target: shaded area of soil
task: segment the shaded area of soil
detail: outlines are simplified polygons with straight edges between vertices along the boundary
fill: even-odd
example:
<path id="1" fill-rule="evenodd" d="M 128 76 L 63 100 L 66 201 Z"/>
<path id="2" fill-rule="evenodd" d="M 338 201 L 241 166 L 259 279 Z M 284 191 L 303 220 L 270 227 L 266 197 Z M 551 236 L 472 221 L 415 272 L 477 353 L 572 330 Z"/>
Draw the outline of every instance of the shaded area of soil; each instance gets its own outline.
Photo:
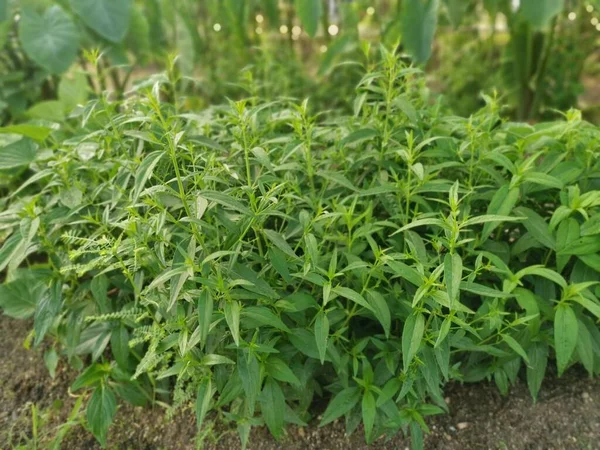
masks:
<path id="1" fill-rule="evenodd" d="M 561 379 L 550 378 L 545 382 L 537 404 L 533 405 L 524 382 L 515 386 L 508 397 L 502 397 L 493 385 L 487 384 L 465 385 L 451 384 L 446 390 L 451 410 L 450 415 L 437 417 L 430 421 L 431 433 L 425 438 L 426 449 L 463 450 L 496 449 L 535 450 L 600 449 L 600 380 L 590 380 L 577 370 L 573 370 Z M 0 426 L 0 449 L 11 449 L 20 444 L 32 449 L 31 403 L 45 413 L 44 425 L 38 428 L 39 448 L 45 448 L 46 437 L 54 437 L 58 426 L 66 420 L 75 400 L 67 391 L 75 373 L 60 364 L 54 381 L 45 369 L 41 352 L 26 350 L 23 346 L 31 324 L 0 316 Z M 115 423 L 109 434 L 109 449 L 162 450 L 196 449 L 196 430 L 192 410 L 183 411 L 168 421 L 162 408 L 144 409 L 121 405 Z M 401 449 L 409 448 L 409 441 L 399 436 L 388 442 L 382 439 L 367 447 L 360 432 L 347 438 L 344 433 L 344 424 L 339 421 L 320 429 L 313 424 L 306 428 L 289 427 L 287 435 L 282 442 L 275 442 L 264 428 L 256 428 L 251 435 L 249 450 L 289 450 L 322 449 L 334 450 Z M 204 448 L 219 450 L 237 449 L 240 445 L 235 432 L 221 425 L 205 430 Z M 81 424 L 75 424 L 68 432 L 61 448 L 69 450 L 100 449 L 99 445 Z"/>

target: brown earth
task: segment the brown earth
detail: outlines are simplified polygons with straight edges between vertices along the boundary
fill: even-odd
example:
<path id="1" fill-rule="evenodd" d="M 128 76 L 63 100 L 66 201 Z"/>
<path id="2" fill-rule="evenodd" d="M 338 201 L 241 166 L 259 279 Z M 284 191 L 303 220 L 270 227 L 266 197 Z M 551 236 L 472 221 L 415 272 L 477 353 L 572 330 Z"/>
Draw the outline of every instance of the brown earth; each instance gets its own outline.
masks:
<path id="1" fill-rule="evenodd" d="M 437 417 L 430 421 L 431 433 L 425 440 L 425 449 L 463 450 L 496 449 L 535 450 L 600 449 L 600 379 L 590 380 L 575 368 L 560 379 L 551 378 L 546 381 L 537 404 L 533 404 L 524 383 L 516 384 L 508 397 L 502 397 L 494 386 L 485 383 L 470 385 L 450 384 L 446 390 L 451 410 L 450 415 Z M 58 427 L 66 421 L 76 399 L 67 390 L 75 374 L 60 363 L 54 381 L 47 373 L 40 350 L 25 350 L 23 344 L 29 332 L 30 322 L 21 322 L 2 316 L 0 320 L 0 439 L 0 449 L 48 449 L 50 440 L 58 433 Z M 128 450 L 180 450 L 197 448 L 194 415 L 190 410 L 180 413 L 168 422 L 163 408 L 143 409 L 123 405 L 119 407 L 115 424 L 109 434 L 109 448 Z M 368 447 L 359 433 L 346 438 L 343 423 L 337 422 L 323 428 L 311 424 L 306 428 L 289 427 L 286 438 L 278 444 L 263 427 L 255 429 L 250 438 L 249 450 L 293 450 L 316 449 L 322 450 L 399 449 L 409 448 L 409 442 L 400 436 L 388 442 L 381 440 Z M 68 450 L 100 449 L 99 445 L 82 425 L 84 414 L 83 408 L 71 427 L 62 429 L 68 432 L 60 448 Z M 220 425 L 205 429 L 204 448 L 219 450 L 238 449 L 240 444 L 235 432 Z M 37 442 L 33 443 L 32 420 L 32 403 L 42 412 L 37 428 Z"/>

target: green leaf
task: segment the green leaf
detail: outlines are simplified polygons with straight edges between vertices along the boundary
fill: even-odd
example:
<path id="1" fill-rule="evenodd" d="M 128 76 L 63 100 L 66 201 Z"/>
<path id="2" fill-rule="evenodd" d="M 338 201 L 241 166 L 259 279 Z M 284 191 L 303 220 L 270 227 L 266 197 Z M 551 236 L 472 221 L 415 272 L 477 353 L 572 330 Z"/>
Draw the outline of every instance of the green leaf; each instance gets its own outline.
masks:
<path id="1" fill-rule="evenodd" d="M 147 181 L 152 175 L 155 167 L 160 161 L 165 152 L 161 150 L 158 150 L 147 155 L 139 166 L 136 172 L 133 191 L 132 192 L 132 199 L 135 203 L 144 188 Z"/>
<path id="2" fill-rule="evenodd" d="M 23 49 L 29 58 L 37 64 L 52 73 L 60 74 L 66 71 L 71 65 L 75 61 L 79 47 L 79 35 L 76 27 L 69 15 L 64 12 L 59 5 L 50 6 L 42 16 L 30 8 L 24 8 L 19 23 L 19 36 Z"/>
<path id="3" fill-rule="evenodd" d="M 519 14 L 535 28 L 539 29 L 548 27 L 552 19 L 560 13 L 564 8 L 564 0 L 538 0 L 534 1 L 522 1 L 519 10 Z"/>
<path id="4" fill-rule="evenodd" d="M 556 243 L 547 223 L 537 212 L 525 207 L 519 207 L 514 210 L 515 214 L 526 217 L 523 223 L 525 227 L 538 242 L 548 248 L 555 250 L 556 248 Z"/>
<path id="5" fill-rule="evenodd" d="M 554 343 L 555 347 L 558 371 L 558 375 L 561 376 L 567 366 L 576 347 L 578 335 L 578 322 L 574 310 L 568 305 L 563 303 L 558 305 L 555 310 L 554 327 Z"/>
<path id="6" fill-rule="evenodd" d="M 404 328 L 402 334 L 402 345 L 403 367 L 405 372 L 407 371 L 414 357 L 417 353 L 421 344 L 425 327 L 425 322 L 423 314 L 415 312 L 409 316 L 404 325 Z"/>
<path id="7" fill-rule="evenodd" d="M 307 34 L 311 37 L 315 36 L 318 28 L 322 13 L 322 4 L 321 0 L 295 0 L 295 5 L 296 11 L 301 22 L 304 27 Z"/>
<path id="8" fill-rule="evenodd" d="M 25 278 L 20 278 L 4 285 L 0 285 L 0 308 L 2 308 L 4 314 L 17 319 L 26 319 L 31 317 L 35 313 L 36 307 L 40 300 L 46 288 L 40 280 L 31 279 L 29 276 Z"/>
<path id="9" fill-rule="evenodd" d="M 466 282 L 464 281 L 460 283 L 460 289 L 469 292 L 485 297 L 503 298 L 510 297 L 511 295 L 498 290 L 492 289 L 480 284 L 476 283 Z"/>
<path id="10" fill-rule="evenodd" d="M 504 334 L 501 335 L 501 336 L 503 340 L 507 343 L 509 347 L 513 350 L 520 356 L 529 364 L 529 360 L 528 356 L 523 348 L 512 336 Z"/>
<path id="11" fill-rule="evenodd" d="M 51 348 L 44 353 L 44 361 L 46 368 L 47 368 L 52 379 L 54 379 L 56 374 L 56 369 L 58 362 L 59 358 L 55 348 Z"/>
<path id="12" fill-rule="evenodd" d="M 289 268 L 283 252 L 276 248 L 269 248 L 268 253 L 269 259 L 273 267 L 286 283 L 290 284 L 292 282 L 292 278 L 290 274 Z"/>
<path id="13" fill-rule="evenodd" d="M 361 408 L 362 412 L 362 416 L 365 432 L 366 439 L 368 443 L 370 443 L 376 415 L 376 402 L 374 397 L 371 391 L 365 391 L 363 395 Z"/>
<path id="14" fill-rule="evenodd" d="M 71 386 L 71 391 L 76 391 L 82 388 L 94 385 L 98 385 L 101 380 L 105 378 L 110 370 L 110 367 L 104 364 L 95 363 L 90 366 L 83 371 L 75 380 Z"/>
<path id="15" fill-rule="evenodd" d="M 575 255 L 579 256 L 588 255 L 592 255 L 600 252 L 600 239 L 596 236 L 587 236 L 575 240 L 569 245 L 558 252 L 559 255 Z"/>
<path id="16" fill-rule="evenodd" d="M 570 218 L 563 221 L 559 224 L 556 234 L 556 240 L 557 252 L 559 253 L 569 248 L 570 245 L 580 237 L 580 227 L 578 222 L 574 218 Z M 570 255 L 565 255 L 559 254 L 557 257 L 557 270 L 562 271 L 567 264 L 570 258 Z"/>
<path id="17" fill-rule="evenodd" d="M 294 251 L 282 235 L 277 232 L 273 230 L 268 229 L 264 229 L 263 231 L 267 238 L 280 250 L 284 253 L 292 258 L 297 259 L 297 256 Z"/>
<path id="18" fill-rule="evenodd" d="M 462 277 L 463 266 L 461 257 L 456 253 L 452 254 L 446 254 L 444 260 L 444 283 L 446 284 L 448 296 L 451 304 L 454 304 L 460 291 L 460 285 Z"/>
<path id="19" fill-rule="evenodd" d="M 344 287 L 340 286 L 336 286 L 336 287 L 332 289 L 333 292 L 356 303 L 357 304 L 373 312 L 374 312 L 372 306 L 357 292 L 349 288 Z"/>
<path id="20" fill-rule="evenodd" d="M 286 406 L 284 395 L 278 383 L 273 378 L 268 377 L 266 381 L 260 397 L 260 400 L 262 415 L 269 430 L 273 435 L 277 439 L 281 438 L 283 433 L 284 421 Z"/>
<path id="21" fill-rule="evenodd" d="M 587 371 L 591 378 L 594 374 L 595 363 L 593 343 L 591 335 L 584 323 L 579 322 L 578 333 L 578 338 L 576 348 L 579 359 Z"/>
<path id="22" fill-rule="evenodd" d="M 444 2 L 448 11 L 448 15 L 451 23 L 454 28 L 457 28 L 460 24 L 465 13 L 467 9 L 468 3 L 464 2 L 464 0 L 444 0 Z"/>
<path id="23" fill-rule="evenodd" d="M 388 304 L 385 299 L 381 294 L 376 291 L 372 290 L 367 290 L 369 302 L 372 306 L 373 312 L 375 316 L 382 326 L 385 334 L 388 339 L 390 334 L 391 320 L 391 315 Z"/>
<path id="24" fill-rule="evenodd" d="M 212 319 L 213 307 L 213 301 L 211 293 L 205 288 L 200 294 L 198 300 L 197 305 L 199 336 L 200 334 L 200 341 L 203 348 L 206 343 Z"/>
<path id="25" fill-rule="evenodd" d="M 291 331 L 276 314 L 271 311 L 268 307 L 258 306 L 251 306 L 243 309 L 242 316 L 260 324 L 261 325 L 268 325 L 288 333 Z"/>
<path id="26" fill-rule="evenodd" d="M 38 119 L 56 122 L 62 122 L 65 118 L 65 109 L 63 104 L 57 100 L 50 100 L 46 101 L 42 101 L 35 104 L 26 111 L 27 116 L 33 119 Z"/>
<path id="27" fill-rule="evenodd" d="M 540 276 L 554 282 L 564 289 L 567 287 L 567 283 L 565 279 L 558 273 L 550 269 L 546 268 L 542 266 L 530 266 L 523 269 L 518 272 L 514 275 L 519 280 L 525 276 L 530 275 L 535 275 Z"/>
<path id="28" fill-rule="evenodd" d="M 246 405 L 250 412 L 254 411 L 256 400 L 258 397 L 260 389 L 260 366 L 258 360 L 251 352 L 245 351 L 238 351 L 237 366 L 245 395 Z"/>
<path id="29" fill-rule="evenodd" d="M 415 269 L 399 261 L 389 260 L 385 262 L 392 270 L 395 274 L 405 279 L 418 288 L 424 284 L 423 278 L 419 272 Z"/>
<path id="30" fill-rule="evenodd" d="M 402 24 L 402 42 L 406 48 L 407 52 L 412 56 L 416 63 L 423 63 L 427 61 L 431 55 L 433 40 L 437 25 L 438 0 L 413 0 L 403 3 Z"/>
<path id="31" fill-rule="evenodd" d="M 0 128 L 0 134 L 15 134 L 30 138 L 39 142 L 43 141 L 49 136 L 53 129 L 43 126 L 34 125 L 28 124 L 14 124 L 16 125 L 11 125 Z"/>
<path id="32" fill-rule="evenodd" d="M 129 333 L 127 329 L 123 324 L 119 324 L 111 333 L 111 351 L 117 363 L 122 369 L 127 370 L 129 369 Z"/>
<path id="33" fill-rule="evenodd" d="M 321 364 L 324 364 L 328 341 L 329 333 L 329 322 L 326 313 L 320 311 L 316 316 L 314 328 L 315 338 Z"/>
<path id="34" fill-rule="evenodd" d="M 301 386 L 301 382 L 287 364 L 281 359 L 275 356 L 270 356 L 265 363 L 265 367 L 268 374 L 272 377 L 279 381 L 286 382 L 293 385 L 298 387 Z"/>
<path id="35" fill-rule="evenodd" d="M 86 103 L 88 96 L 89 87 L 84 73 L 76 72 L 77 73 L 63 75 L 59 83 L 58 92 L 59 101 L 64 105 L 66 112 L 69 112 L 77 106 Z"/>
<path id="36" fill-rule="evenodd" d="M 35 337 L 34 344 L 37 346 L 42 340 L 60 312 L 62 301 L 62 287 L 60 282 L 54 282 L 48 290 L 44 294 L 37 305 L 34 317 L 34 325 Z"/>
<path id="37" fill-rule="evenodd" d="M 132 0 L 70 0 L 70 5 L 73 10 L 83 21 L 87 26 L 109 41 L 115 43 L 121 42 L 125 37 L 128 30 L 131 13 Z"/>
<path id="38" fill-rule="evenodd" d="M 116 399 L 112 390 L 104 385 L 102 385 L 95 389 L 89 402 L 86 411 L 86 417 L 90 430 L 103 447 L 106 445 L 106 441 L 108 429 L 112 423 L 117 409 Z"/>
<path id="39" fill-rule="evenodd" d="M 545 376 L 548 358 L 548 346 L 543 343 L 535 343 L 529 348 L 528 353 L 529 363 L 526 370 L 528 387 L 534 401 L 537 400 L 537 396 Z"/>
<path id="40" fill-rule="evenodd" d="M 319 427 L 326 425 L 347 413 L 356 405 L 361 398 L 361 390 L 356 387 L 349 387 L 340 392 L 331 400 L 322 417 Z"/>
<path id="41" fill-rule="evenodd" d="M 200 383 L 198 387 L 196 399 L 196 422 L 198 430 L 200 430 L 204 421 L 206 414 L 210 411 L 210 407 L 213 396 L 213 391 L 212 380 L 209 378 L 204 378 Z"/>
<path id="42" fill-rule="evenodd" d="M 498 189 L 492 198 L 488 207 L 487 212 L 487 216 L 506 216 L 510 215 L 519 198 L 519 188 L 511 188 L 507 183 Z M 481 243 L 484 243 L 500 222 L 489 222 L 484 225 L 480 239 Z"/>
<path id="43" fill-rule="evenodd" d="M 230 331 L 235 342 L 236 346 L 239 346 L 239 333 L 240 315 L 241 307 L 238 301 L 230 301 L 225 303 L 224 310 L 225 318 Z"/>

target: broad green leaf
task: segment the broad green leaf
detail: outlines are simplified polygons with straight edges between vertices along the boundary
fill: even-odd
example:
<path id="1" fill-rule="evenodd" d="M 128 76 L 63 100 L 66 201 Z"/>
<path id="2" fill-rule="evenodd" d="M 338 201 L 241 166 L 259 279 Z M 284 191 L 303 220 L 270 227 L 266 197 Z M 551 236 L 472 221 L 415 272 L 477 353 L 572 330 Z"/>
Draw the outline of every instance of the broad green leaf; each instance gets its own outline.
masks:
<path id="1" fill-rule="evenodd" d="M 75 61 L 79 47 L 79 37 L 78 30 L 68 14 L 67 15 L 59 5 L 50 6 L 42 15 L 29 8 L 24 8 L 19 23 L 19 37 L 24 51 L 35 63 L 54 74 L 60 74 L 66 71 L 71 65 Z"/>
<path id="2" fill-rule="evenodd" d="M 529 363 L 529 359 L 527 355 L 527 354 L 523 348 L 512 336 L 504 334 L 501 335 L 501 336 L 503 340 L 507 343 L 509 347 L 513 350 L 520 356 L 528 363 Z"/>
<path id="3" fill-rule="evenodd" d="M 236 363 L 232 360 L 222 355 L 214 354 L 207 354 L 201 359 L 201 364 L 205 366 L 211 366 L 223 364 L 234 364 Z"/>
<path id="4" fill-rule="evenodd" d="M 62 122 L 65 118 L 65 107 L 59 100 L 48 100 L 46 101 L 42 101 L 37 103 L 27 110 L 26 115 L 33 119 L 47 120 L 53 122 Z"/>
<path id="5" fill-rule="evenodd" d="M 409 316 L 404 325 L 402 336 L 402 351 L 404 372 L 407 371 L 411 362 L 418 351 L 422 340 L 425 327 L 425 321 L 422 313 L 414 313 Z"/>
<path id="6" fill-rule="evenodd" d="M 592 255 L 600 252 L 600 239 L 596 236 L 585 236 L 587 237 L 582 237 L 573 241 L 569 245 L 558 252 L 559 255 L 575 255 L 579 256 L 586 255 Z"/>
<path id="7" fill-rule="evenodd" d="M 239 375 L 245 395 L 246 406 L 250 412 L 254 411 L 256 401 L 260 391 L 260 366 L 256 357 L 251 353 L 247 351 L 238 351 L 237 366 L 239 373 Z"/>
<path id="8" fill-rule="evenodd" d="M 558 371 L 558 375 L 561 376 L 567 366 L 576 347 L 578 336 L 578 322 L 574 310 L 568 305 L 563 303 L 558 305 L 555 310 L 554 327 L 554 341 Z"/>
<path id="9" fill-rule="evenodd" d="M 372 306 L 357 292 L 349 288 L 341 286 L 336 286 L 331 290 L 335 293 L 354 302 L 359 305 L 373 312 Z"/>
<path id="10" fill-rule="evenodd" d="M 323 414 L 319 427 L 324 426 L 347 413 L 356 405 L 361 398 L 361 390 L 356 387 L 350 387 L 343 390 L 333 397 L 333 398 L 329 403 L 327 408 Z"/>
<path id="11" fill-rule="evenodd" d="M 564 0 L 538 0 L 534 1 L 522 1 L 519 10 L 519 14 L 535 28 L 539 29 L 546 28 L 550 24 L 552 19 L 560 13 L 564 8 Z"/>
<path id="12" fill-rule="evenodd" d="M 127 329 L 123 324 L 119 324 L 116 328 L 113 329 L 111 336 L 111 351 L 117 363 L 122 369 L 127 370 L 129 369 L 129 333 Z"/>
<path id="13" fill-rule="evenodd" d="M 528 387 L 534 401 L 537 400 L 537 396 L 545 376 L 548 358 L 548 346 L 543 343 L 535 343 L 529 348 L 528 353 L 529 363 L 526 370 Z"/>
<path id="14" fill-rule="evenodd" d="M 292 258 L 296 259 L 297 257 L 294 251 L 282 235 L 277 232 L 273 230 L 268 229 L 264 229 L 263 231 L 267 238 L 280 250 L 284 253 Z"/>
<path id="15" fill-rule="evenodd" d="M 584 323 L 580 321 L 578 329 L 578 336 L 576 348 L 579 359 L 591 378 L 594 374 L 595 365 L 594 348 L 594 344 L 590 333 Z"/>
<path id="16" fill-rule="evenodd" d="M 268 374 L 276 380 L 288 383 L 298 387 L 302 385 L 298 378 L 286 363 L 281 359 L 275 356 L 270 356 L 265 363 L 265 367 Z"/>
<path id="17" fill-rule="evenodd" d="M 365 129 L 360 129 L 353 132 L 346 136 L 340 141 L 340 145 L 343 146 L 350 144 L 353 144 L 361 142 L 372 139 L 378 136 L 380 134 L 377 130 L 370 128 L 363 128 Z"/>
<path id="18" fill-rule="evenodd" d="M 108 41 L 115 43 L 121 42 L 127 34 L 131 13 L 132 0 L 70 0 L 69 2 L 72 9 L 83 21 L 86 25 Z"/>
<path id="19" fill-rule="evenodd" d="M 371 441 L 371 437 L 373 429 L 375 423 L 376 411 L 376 402 L 374 397 L 371 391 L 365 391 L 363 395 L 361 408 L 362 414 L 363 423 L 365 431 L 366 440 L 369 444 Z"/>
<path id="20" fill-rule="evenodd" d="M 487 297 L 503 298 L 510 297 L 511 295 L 498 290 L 492 289 L 486 286 L 476 283 L 466 282 L 464 281 L 460 283 L 460 289 L 480 296 Z"/>
<path id="21" fill-rule="evenodd" d="M 277 440 L 282 436 L 283 432 L 285 412 L 286 406 L 284 394 L 279 385 L 273 378 L 267 377 L 260 399 L 262 415 L 269 430 Z"/>
<path id="22" fill-rule="evenodd" d="M 85 74 L 80 72 L 76 72 L 63 75 L 59 83 L 58 92 L 59 101 L 64 105 L 66 112 L 69 112 L 77 106 L 83 104 L 87 101 L 89 88 Z"/>
<path id="23" fill-rule="evenodd" d="M 599 319 L 600 319 L 600 304 L 596 301 L 592 300 L 581 295 L 578 295 L 573 298 L 573 300 L 581 305 L 591 313 Z"/>
<path id="24" fill-rule="evenodd" d="M 439 4 L 438 0 L 415 0 L 403 3 L 402 19 L 402 42 L 406 48 L 407 52 L 411 55 L 416 63 L 423 63 L 427 61 L 431 55 L 433 40 L 437 25 L 438 6 Z"/>
<path id="25" fill-rule="evenodd" d="M 461 0 L 444 0 L 448 13 L 449 18 L 451 23 L 454 28 L 456 28 L 461 24 L 463 17 L 466 12 L 468 5 L 468 3 Z"/>
<path id="26" fill-rule="evenodd" d="M 271 311 L 268 307 L 260 306 L 251 306 L 243 309 L 242 316 L 244 318 L 248 318 L 257 323 L 261 325 L 268 325 L 288 333 L 291 331 L 276 314 Z"/>
<path id="27" fill-rule="evenodd" d="M 62 303 L 62 287 L 60 282 L 54 282 L 46 292 L 42 296 L 36 307 L 34 317 L 35 345 L 38 345 L 42 340 L 59 314 Z"/>
<path id="28" fill-rule="evenodd" d="M 519 207 L 514 210 L 516 215 L 525 216 L 523 223 L 525 227 L 537 241 L 546 247 L 555 250 L 556 246 L 555 240 L 546 221 L 536 212 L 529 208 L 523 207 Z"/>
<path id="29" fill-rule="evenodd" d="M 314 328 L 315 338 L 321 364 L 324 364 L 328 341 L 329 335 L 329 321 L 326 314 L 322 310 L 316 316 Z"/>
<path id="30" fill-rule="evenodd" d="M 209 378 L 204 378 L 200 383 L 198 387 L 196 399 L 196 420 L 197 428 L 200 430 L 204 421 L 204 419 L 210 408 L 213 396 L 213 391 L 212 380 Z"/>
<path id="31" fill-rule="evenodd" d="M 561 222 L 558 227 L 556 234 L 556 244 L 558 253 L 567 249 L 580 237 L 580 227 L 578 222 L 572 217 Z M 567 264 L 571 256 L 560 254 L 556 256 L 557 262 L 557 270 L 562 271 Z"/>
<path id="32" fill-rule="evenodd" d="M 444 283 L 446 284 L 448 296 L 452 305 L 457 299 L 460 289 L 460 285 L 462 278 L 463 265 L 461 257 L 457 253 L 451 254 L 447 253 L 444 259 Z"/>
<path id="33" fill-rule="evenodd" d="M 423 278 L 419 272 L 415 269 L 399 261 L 389 260 L 385 262 L 392 270 L 395 274 L 405 279 L 418 288 L 424 284 Z"/>
<path id="34" fill-rule="evenodd" d="M 139 166 L 136 172 L 134 186 L 132 193 L 132 200 L 136 202 L 146 183 L 153 173 L 154 169 L 161 159 L 165 152 L 161 150 L 158 150 L 147 155 Z"/>
<path id="35" fill-rule="evenodd" d="M 562 189 L 564 185 L 563 185 L 562 181 L 557 178 L 547 174 L 539 172 L 528 172 L 523 175 L 523 180 L 544 186 L 557 189 Z"/>
<path id="36" fill-rule="evenodd" d="M 268 255 L 272 266 L 283 279 L 288 284 L 292 282 L 292 278 L 290 274 L 289 268 L 284 253 L 278 249 L 273 247 L 268 249 Z"/>
<path id="37" fill-rule="evenodd" d="M 554 282 L 563 288 L 566 288 L 567 284 L 566 280 L 558 273 L 550 269 L 546 268 L 542 266 L 530 266 L 523 269 L 518 272 L 514 275 L 518 280 L 528 275 L 535 275 L 540 276 Z"/>
<path id="38" fill-rule="evenodd" d="M 391 315 L 388 304 L 383 296 L 378 292 L 374 290 L 367 290 L 369 302 L 373 309 L 373 313 L 382 326 L 386 337 L 389 337 L 391 324 Z"/>
<path id="39" fill-rule="evenodd" d="M 0 307 L 5 315 L 18 319 L 26 319 L 31 317 L 35 312 L 37 305 L 44 294 L 46 288 L 42 281 L 28 277 L 24 277 L 2 285 L 0 285 Z"/>
<path id="40" fill-rule="evenodd" d="M 49 136 L 53 129 L 44 126 L 34 125 L 25 123 L 23 124 L 19 124 L 9 125 L 4 127 L 0 127 L 0 134 L 15 134 L 30 138 L 39 142 L 43 141 Z"/>
<path id="41" fill-rule="evenodd" d="M 238 301 L 230 301 L 225 303 L 224 309 L 224 313 L 227 324 L 234 340 L 236 346 L 239 346 L 239 341 L 240 337 L 239 335 L 240 315 L 241 307 Z"/>
<path id="42" fill-rule="evenodd" d="M 488 216 L 507 216 L 511 213 L 519 198 L 519 188 L 511 188 L 507 183 L 498 189 L 492 198 L 488 206 L 487 213 Z M 481 243 L 485 242 L 490 235 L 501 222 L 489 222 L 484 225 L 480 239 Z"/>
<path id="43" fill-rule="evenodd" d="M 322 4 L 321 0 L 294 0 L 295 4 L 296 12 L 306 32 L 310 37 L 314 37 L 317 31 L 322 14 Z"/>
<path id="44" fill-rule="evenodd" d="M 56 368 L 59 360 L 59 356 L 54 348 L 51 348 L 44 353 L 44 361 L 46 368 L 47 368 L 52 379 L 54 379 L 56 374 Z"/>
<path id="45" fill-rule="evenodd" d="M 86 410 L 86 417 L 90 430 L 103 447 L 106 445 L 106 441 L 108 430 L 113 421 L 116 412 L 117 406 L 115 395 L 109 387 L 102 385 L 95 389 L 91 397 Z"/>

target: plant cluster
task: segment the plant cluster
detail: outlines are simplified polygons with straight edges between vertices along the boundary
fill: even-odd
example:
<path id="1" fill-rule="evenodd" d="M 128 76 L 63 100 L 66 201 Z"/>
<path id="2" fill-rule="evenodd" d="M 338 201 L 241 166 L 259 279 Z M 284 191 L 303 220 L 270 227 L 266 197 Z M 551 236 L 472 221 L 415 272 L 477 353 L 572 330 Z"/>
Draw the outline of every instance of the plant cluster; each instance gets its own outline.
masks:
<path id="1" fill-rule="evenodd" d="M 266 102 L 254 97 L 193 113 L 163 99 L 173 88 L 164 76 L 148 92 L 119 101 L 95 100 L 71 113 L 71 125 L 52 130 L 32 125 L 5 127 L 12 141 L 0 149 L 0 170 L 26 170 L 25 182 L 2 198 L 0 266 L 6 277 L 0 288 L 0 306 L 10 317 L 33 318 L 33 343 L 51 342 L 45 360 L 52 371 L 60 359 L 81 372 L 70 390 L 85 397 L 88 429 L 104 444 L 120 398 L 135 405 L 164 404 L 170 412 L 193 405 L 199 429 L 209 416 L 235 424 L 245 447 L 252 426 L 263 424 L 279 439 L 288 423 L 303 425 L 312 418 L 310 406 L 316 398 L 328 399 L 321 426 L 343 417 L 350 433 L 362 423 L 367 441 L 401 432 L 410 434 L 414 448 L 421 448 L 427 416 L 448 410 L 442 390 L 447 381 L 493 380 L 504 394 L 522 373 L 535 399 L 551 361 L 555 361 L 560 376 L 571 364 L 581 363 L 591 375 L 600 373 L 600 166 L 598 159 L 600 132 L 572 109 L 562 121 L 533 125 L 503 121 L 494 98 L 486 98 L 487 106 L 470 118 L 450 116 L 424 98 L 420 71 L 401 65 L 395 55 L 381 49 L 381 63 L 359 81 L 352 114 L 323 115 L 310 112 L 307 101 L 297 105 L 286 99 Z"/>

